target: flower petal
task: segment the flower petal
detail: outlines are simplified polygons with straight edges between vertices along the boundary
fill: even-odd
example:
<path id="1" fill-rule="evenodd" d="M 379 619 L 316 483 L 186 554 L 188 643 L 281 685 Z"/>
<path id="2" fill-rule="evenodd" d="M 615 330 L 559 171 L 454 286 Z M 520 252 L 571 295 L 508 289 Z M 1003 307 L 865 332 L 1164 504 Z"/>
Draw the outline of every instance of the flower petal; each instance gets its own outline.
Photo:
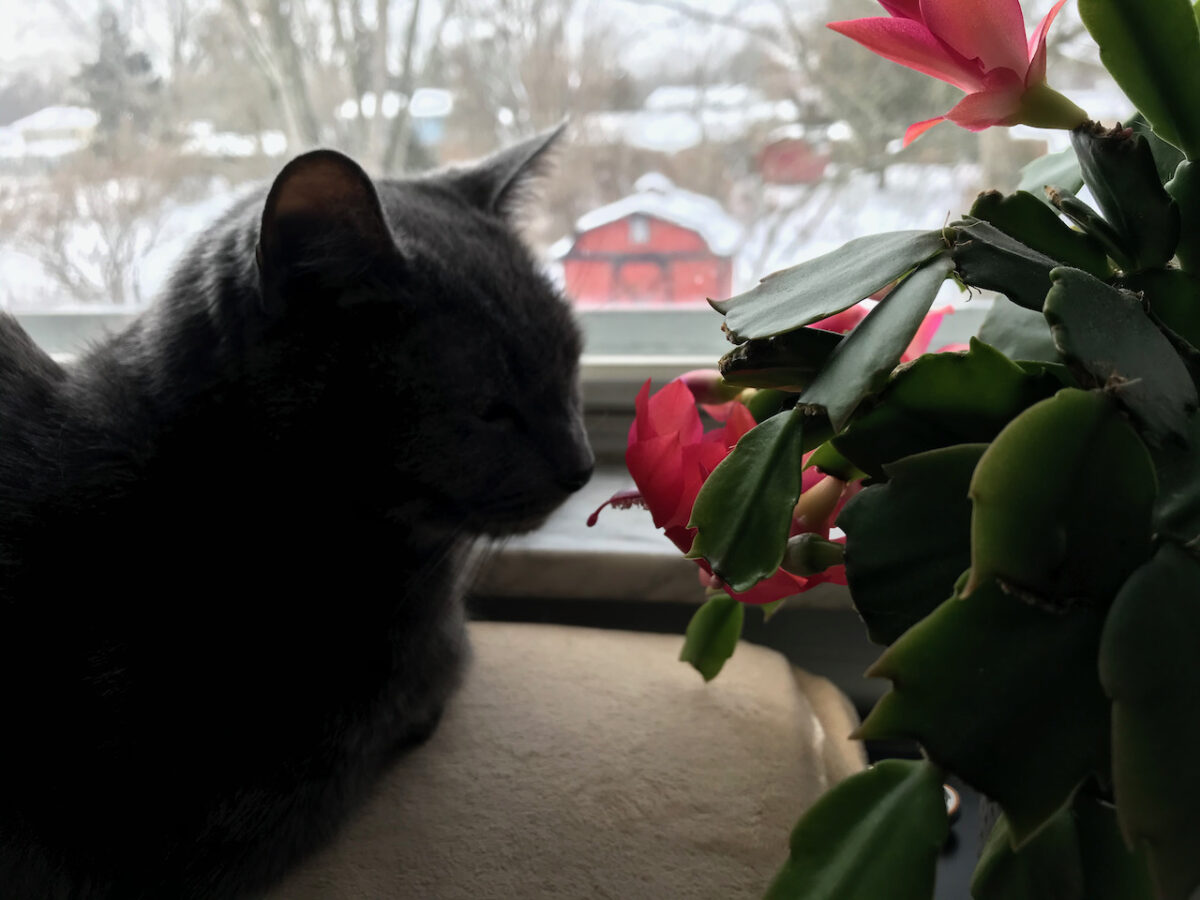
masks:
<path id="1" fill-rule="evenodd" d="M 693 443 L 701 438 L 703 429 L 692 393 L 682 381 L 675 379 L 654 394 L 649 396 L 649 380 L 643 386 L 635 402 L 636 414 L 635 423 L 637 440 L 644 440 L 665 435 L 678 435 L 682 444 Z M 631 430 L 631 443 L 635 433 Z"/>
<path id="2" fill-rule="evenodd" d="M 930 342 L 939 328 L 945 315 L 954 313 L 954 306 L 948 305 L 930 312 L 926 315 L 913 338 L 901 358 L 901 362 L 908 362 L 926 353 Z"/>
<path id="3" fill-rule="evenodd" d="M 901 145 L 906 147 L 928 130 L 937 124 L 945 120 L 947 116 L 940 116 L 910 125 L 906 131 Z"/>
<path id="4" fill-rule="evenodd" d="M 822 330 L 845 334 L 859 324 L 870 311 L 871 308 L 860 303 L 841 312 L 815 322 L 810 326 Z"/>
<path id="5" fill-rule="evenodd" d="M 783 570 L 778 570 L 774 575 L 762 581 L 746 592 L 736 593 L 726 587 L 726 592 L 732 597 L 740 602 L 755 605 L 763 605 L 804 591 L 808 586 L 809 579 L 794 575 Z"/>
<path id="6" fill-rule="evenodd" d="M 742 436 L 754 428 L 758 424 L 744 404 L 737 403 L 730 411 L 723 430 L 723 439 L 727 447 L 732 448 Z"/>
<path id="7" fill-rule="evenodd" d="M 911 19 L 923 22 L 920 6 L 920 0 L 877 0 L 892 17 Z"/>
<path id="8" fill-rule="evenodd" d="M 968 60 L 979 60 L 985 71 L 1000 68 L 1008 68 L 1023 75 L 1029 67 L 1029 59 L 1024 20 L 1019 0 L 920 0 L 923 19 L 930 32 Z"/>
<path id="9" fill-rule="evenodd" d="M 676 519 L 684 488 L 684 467 L 683 450 L 676 435 L 671 434 L 635 442 L 628 447 L 625 455 L 627 467 L 640 491 L 657 527 L 665 527 Z"/>
<path id="10" fill-rule="evenodd" d="M 983 89 L 982 71 L 955 53 L 920 22 L 902 18 L 876 17 L 831 23 L 827 27 L 856 41 L 883 57 L 949 83 L 967 92 Z M 1027 65 L 1023 61 L 1021 67 L 1023 72 Z"/>
<path id="11" fill-rule="evenodd" d="M 1048 13 L 1030 37 L 1028 48 L 1030 63 L 1025 79 L 1026 87 L 1045 81 L 1046 75 L 1046 42 L 1048 30 L 1059 12 L 1067 0 L 1060 0 Z"/>
<path id="12" fill-rule="evenodd" d="M 1020 112 L 1023 86 L 1019 86 L 1015 89 L 982 91 L 968 95 L 946 114 L 946 118 L 958 125 L 972 131 L 979 131 L 992 126 L 1010 124 L 1010 119 Z"/>

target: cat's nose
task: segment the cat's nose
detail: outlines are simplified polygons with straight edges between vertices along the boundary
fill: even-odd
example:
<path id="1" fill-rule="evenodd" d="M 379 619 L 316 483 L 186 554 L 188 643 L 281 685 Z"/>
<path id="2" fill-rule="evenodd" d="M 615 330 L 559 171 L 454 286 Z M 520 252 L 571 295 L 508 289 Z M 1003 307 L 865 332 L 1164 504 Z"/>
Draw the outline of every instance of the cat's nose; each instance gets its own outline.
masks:
<path id="1" fill-rule="evenodd" d="M 592 476 L 594 469 L 594 463 L 590 463 L 584 467 L 573 472 L 561 475 L 558 480 L 561 487 L 568 492 L 575 492 L 585 486 Z"/>

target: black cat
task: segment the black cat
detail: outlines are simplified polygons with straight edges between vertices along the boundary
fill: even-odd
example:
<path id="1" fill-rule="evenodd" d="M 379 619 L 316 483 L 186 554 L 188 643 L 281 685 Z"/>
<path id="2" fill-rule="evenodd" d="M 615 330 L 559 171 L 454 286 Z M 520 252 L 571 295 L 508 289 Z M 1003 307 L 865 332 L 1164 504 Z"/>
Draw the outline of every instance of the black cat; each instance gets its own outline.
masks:
<path id="1" fill-rule="evenodd" d="M 0 897 L 13 900 L 241 897 L 256 894 L 328 837 L 398 751 L 429 734 L 456 682 L 464 650 L 460 574 L 472 538 L 528 531 L 588 479 L 594 461 L 582 430 L 577 380 L 580 339 L 568 307 L 538 270 L 510 224 L 512 205 L 554 139 L 551 135 L 514 147 L 477 166 L 415 180 L 371 182 L 354 162 L 329 150 L 303 155 L 285 166 L 268 193 L 238 204 L 187 254 L 158 305 L 64 369 L 36 348 L 13 318 L 0 320 Z"/>

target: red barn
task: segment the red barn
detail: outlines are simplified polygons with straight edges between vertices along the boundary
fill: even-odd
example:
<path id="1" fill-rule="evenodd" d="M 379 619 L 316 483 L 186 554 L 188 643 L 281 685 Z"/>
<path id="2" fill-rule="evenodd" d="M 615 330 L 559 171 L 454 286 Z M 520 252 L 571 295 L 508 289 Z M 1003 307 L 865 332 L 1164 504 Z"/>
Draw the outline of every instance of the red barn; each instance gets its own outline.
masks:
<path id="1" fill-rule="evenodd" d="M 732 282 L 732 256 L 742 240 L 742 228 L 715 199 L 677 188 L 665 176 L 652 172 L 637 180 L 634 194 L 584 215 L 576 224 L 575 235 L 558 242 L 550 252 L 561 261 L 567 294 L 580 306 L 670 306 L 705 303 L 708 298 L 728 298 Z"/>

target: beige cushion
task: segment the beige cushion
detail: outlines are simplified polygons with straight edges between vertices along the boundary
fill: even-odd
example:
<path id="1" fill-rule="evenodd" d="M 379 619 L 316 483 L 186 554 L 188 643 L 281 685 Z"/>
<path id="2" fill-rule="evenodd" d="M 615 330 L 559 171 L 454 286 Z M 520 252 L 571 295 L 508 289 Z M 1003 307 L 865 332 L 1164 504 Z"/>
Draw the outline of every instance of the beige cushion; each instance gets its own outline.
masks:
<path id="1" fill-rule="evenodd" d="M 470 626 L 475 658 L 464 685 L 429 742 L 396 764 L 364 811 L 344 829 L 338 840 L 270 895 L 273 900 L 560 898 L 640 900 L 758 898 L 785 857 L 791 825 L 827 787 L 863 766 L 862 748 L 846 738 L 856 723 L 847 699 L 825 680 L 793 669 L 779 653 L 743 643 L 719 677 L 707 686 L 691 668 L 677 661 L 681 637 L 547 625 L 475 623 Z"/>

